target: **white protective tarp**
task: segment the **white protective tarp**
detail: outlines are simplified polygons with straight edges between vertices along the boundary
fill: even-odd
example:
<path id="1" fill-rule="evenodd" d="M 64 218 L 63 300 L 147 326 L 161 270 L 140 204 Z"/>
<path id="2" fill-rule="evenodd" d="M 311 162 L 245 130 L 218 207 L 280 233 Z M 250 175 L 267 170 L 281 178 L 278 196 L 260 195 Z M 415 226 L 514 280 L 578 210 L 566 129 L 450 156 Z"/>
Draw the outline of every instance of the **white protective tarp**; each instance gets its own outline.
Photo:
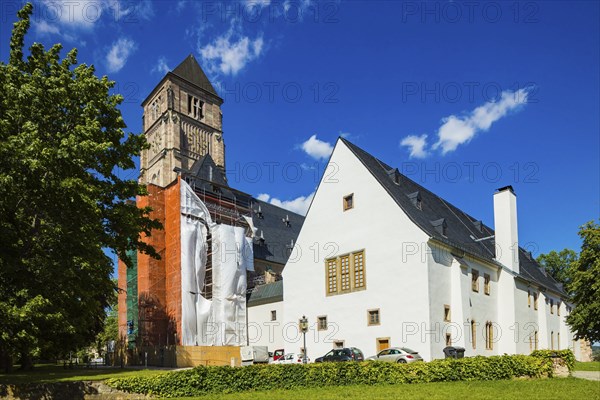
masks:
<path id="1" fill-rule="evenodd" d="M 218 225 L 213 223 L 209 211 L 187 183 L 181 180 L 181 261 L 182 295 L 182 345 L 238 345 L 246 343 L 246 270 L 254 271 L 252 237 L 246 237 L 246 228 L 222 224 Z M 207 255 L 207 234 L 209 229 L 212 236 L 212 281 L 213 287 L 212 300 L 208 300 L 201 295 L 205 279 Z"/>
<path id="2" fill-rule="evenodd" d="M 247 285 L 246 278 L 248 270 L 254 270 L 253 261 L 252 239 L 246 236 L 246 229 L 242 227 L 235 227 L 228 225 L 222 224 L 214 227 L 212 231 L 213 251 L 212 259 L 213 265 L 213 314 L 216 325 L 214 342 L 219 345 L 237 345 L 246 343 L 246 291 Z"/>
<path id="3" fill-rule="evenodd" d="M 205 277 L 207 254 L 207 229 L 213 226 L 210 214 L 203 202 L 199 199 L 188 184 L 182 180 L 181 185 L 181 269 L 182 307 L 182 345 L 198 345 L 203 343 L 201 335 L 202 327 L 212 322 L 212 303 L 201 295 Z"/>

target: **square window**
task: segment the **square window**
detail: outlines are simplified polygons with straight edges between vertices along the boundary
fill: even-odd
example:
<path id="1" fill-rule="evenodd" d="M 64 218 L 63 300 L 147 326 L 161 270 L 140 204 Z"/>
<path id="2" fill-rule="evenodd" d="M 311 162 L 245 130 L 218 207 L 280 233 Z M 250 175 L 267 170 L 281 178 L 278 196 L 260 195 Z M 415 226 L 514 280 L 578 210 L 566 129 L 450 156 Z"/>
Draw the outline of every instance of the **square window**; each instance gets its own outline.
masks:
<path id="1" fill-rule="evenodd" d="M 345 196 L 343 199 L 343 211 L 346 211 L 350 209 L 354 208 L 353 194 L 352 194 Z"/>
<path id="2" fill-rule="evenodd" d="M 479 283 L 478 279 L 479 277 L 479 272 L 476 270 L 472 270 L 472 291 L 475 292 L 479 292 Z"/>
<path id="3" fill-rule="evenodd" d="M 277 315 L 276 310 L 272 310 L 271 313 L 271 321 L 276 321 L 277 317 Z"/>
<path id="4" fill-rule="evenodd" d="M 371 326 L 376 325 L 380 325 L 380 313 L 379 309 L 374 309 L 376 310 L 368 310 L 368 325 Z"/>
<path id="5" fill-rule="evenodd" d="M 327 316 L 320 316 L 316 319 L 318 319 L 318 330 L 326 330 L 328 329 Z"/>
<path id="6" fill-rule="evenodd" d="M 489 296 L 490 294 L 490 275 L 488 274 L 484 274 L 484 294 Z"/>
<path id="7" fill-rule="evenodd" d="M 450 306 L 448 305 L 444 305 L 444 321 L 446 322 L 450 322 L 451 320 L 450 310 Z"/>

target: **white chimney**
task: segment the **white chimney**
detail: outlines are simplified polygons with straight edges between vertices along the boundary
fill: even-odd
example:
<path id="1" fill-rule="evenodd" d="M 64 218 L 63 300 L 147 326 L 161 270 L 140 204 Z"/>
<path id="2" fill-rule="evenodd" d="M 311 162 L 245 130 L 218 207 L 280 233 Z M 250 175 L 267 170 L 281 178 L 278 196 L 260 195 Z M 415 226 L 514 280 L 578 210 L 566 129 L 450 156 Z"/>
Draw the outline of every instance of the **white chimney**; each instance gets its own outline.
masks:
<path id="1" fill-rule="evenodd" d="M 495 232 L 496 254 L 496 259 L 501 263 L 513 271 L 519 274 L 519 261 L 518 232 L 517 213 L 516 196 L 512 186 L 507 186 L 497 190 L 494 194 L 494 218 Z"/>

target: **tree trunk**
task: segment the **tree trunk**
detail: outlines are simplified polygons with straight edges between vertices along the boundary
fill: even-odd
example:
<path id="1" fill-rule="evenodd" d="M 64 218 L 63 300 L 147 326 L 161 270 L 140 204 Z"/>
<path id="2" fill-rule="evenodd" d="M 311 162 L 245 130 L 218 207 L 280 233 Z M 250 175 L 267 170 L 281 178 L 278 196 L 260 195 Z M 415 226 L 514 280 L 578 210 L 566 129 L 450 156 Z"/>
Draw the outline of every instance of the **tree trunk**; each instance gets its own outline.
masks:
<path id="1" fill-rule="evenodd" d="M 20 362 L 20 370 L 29 370 L 33 369 L 33 361 L 30 355 L 28 354 L 24 354 L 22 353 L 20 357 L 19 364 Z"/>

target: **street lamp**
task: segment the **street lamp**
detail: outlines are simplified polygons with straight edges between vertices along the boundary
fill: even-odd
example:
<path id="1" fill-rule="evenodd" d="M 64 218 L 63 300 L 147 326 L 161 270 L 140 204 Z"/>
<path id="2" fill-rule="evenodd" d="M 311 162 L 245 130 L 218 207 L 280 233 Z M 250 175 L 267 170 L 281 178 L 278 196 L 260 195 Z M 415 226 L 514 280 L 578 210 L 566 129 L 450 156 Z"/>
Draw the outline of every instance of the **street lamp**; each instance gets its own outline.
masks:
<path id="1" fill-rule="evenodd" d="M 303 351 L 303 364 L 307 364 L 307 359 L 306 338 L 306 333 L 308 330 L 308 321 L 304 314 L 299 323 L 300 330 L 303 334 L 303 340 L 304 344 Z"/>

